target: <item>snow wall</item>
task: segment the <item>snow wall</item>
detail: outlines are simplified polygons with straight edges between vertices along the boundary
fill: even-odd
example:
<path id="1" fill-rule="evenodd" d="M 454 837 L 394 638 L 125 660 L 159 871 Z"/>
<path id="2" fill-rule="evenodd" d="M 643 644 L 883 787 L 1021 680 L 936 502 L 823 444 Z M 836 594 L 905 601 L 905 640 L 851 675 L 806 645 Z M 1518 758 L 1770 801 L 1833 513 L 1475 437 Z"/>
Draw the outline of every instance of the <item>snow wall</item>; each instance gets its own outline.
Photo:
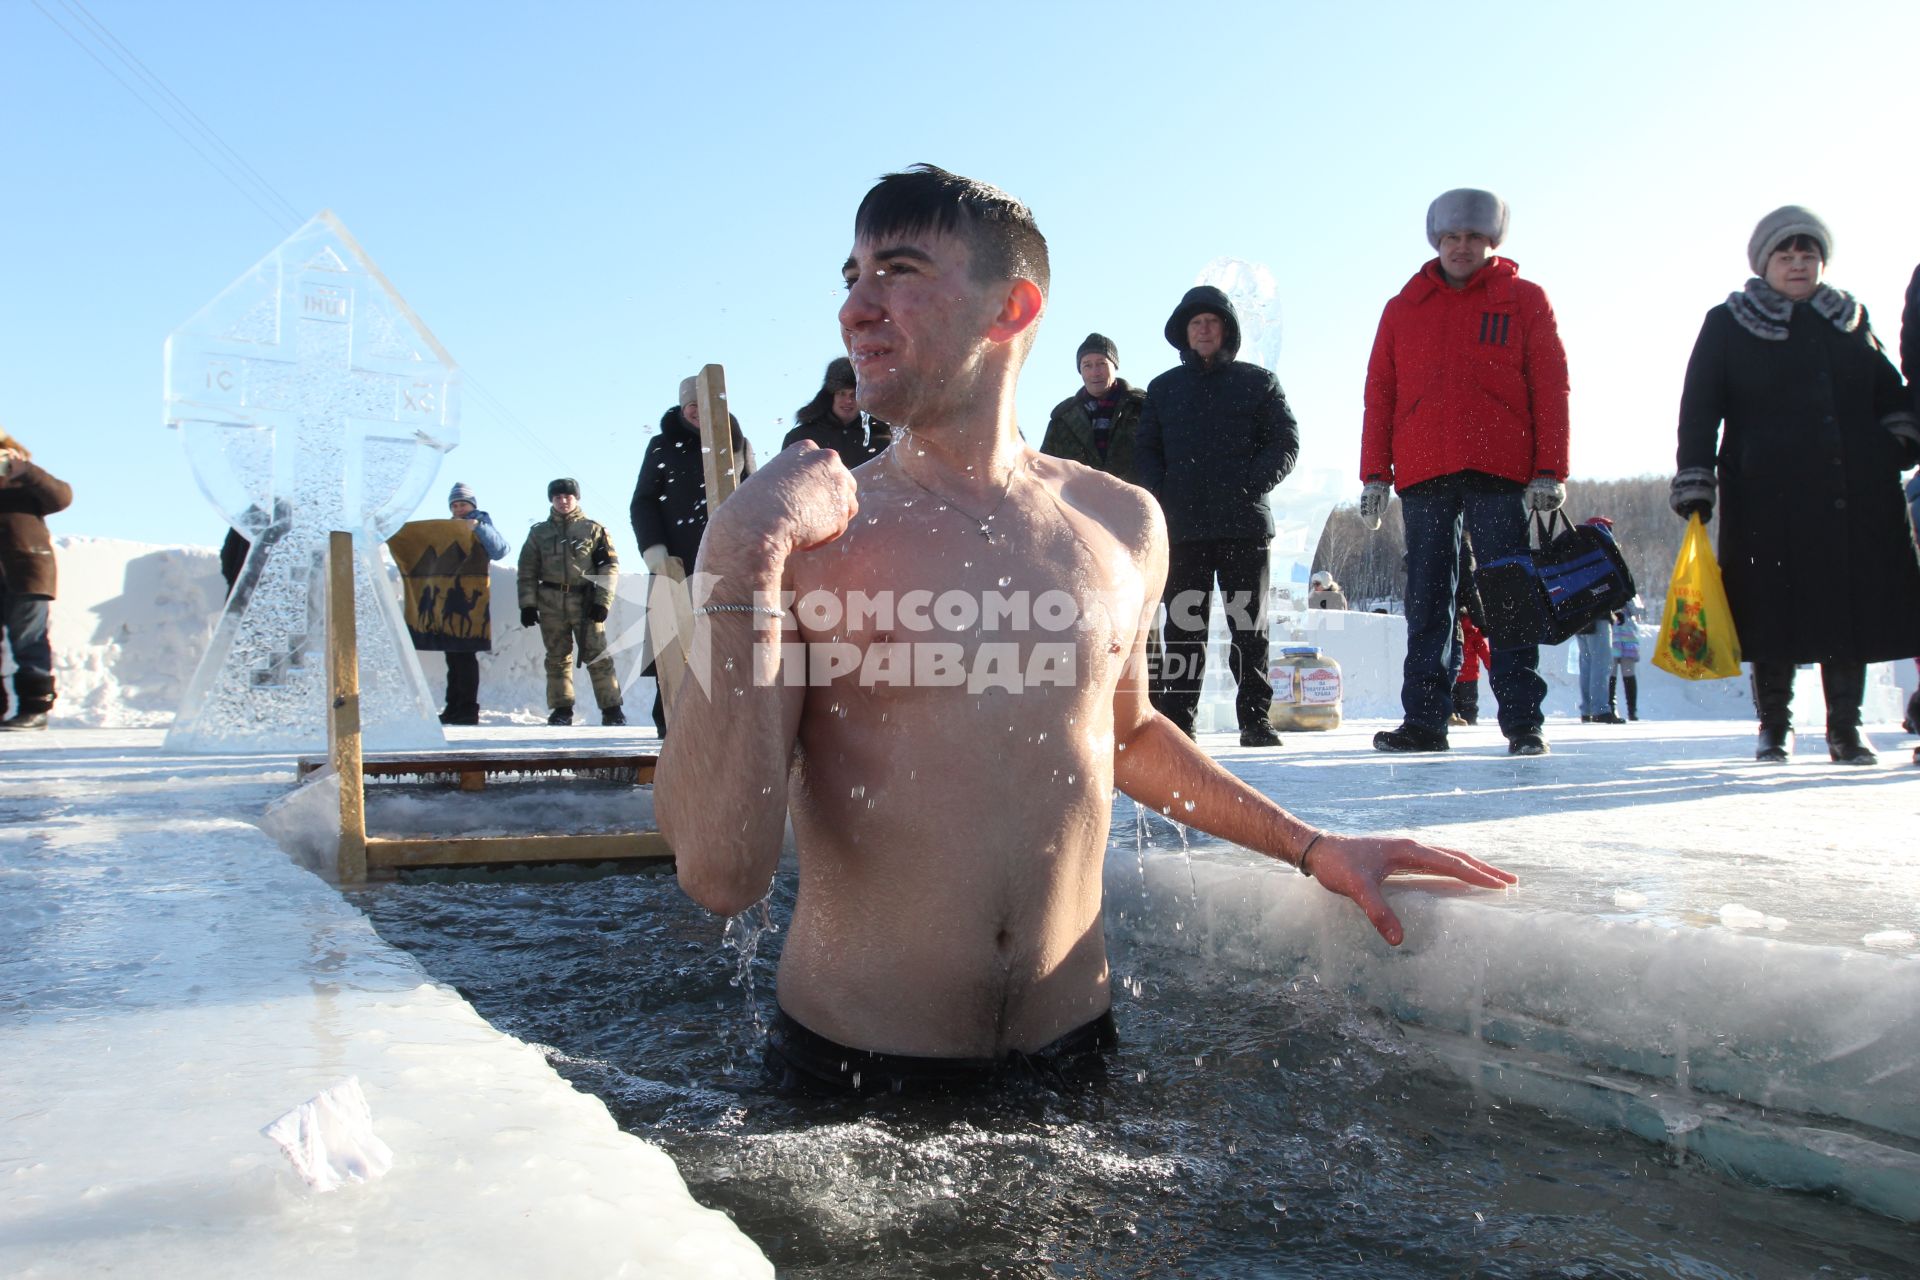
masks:
<path id="1" fill-rule="evenodd" d="M 60 593 L 53 605 L 50 627 L 60 697 L 52 718 L 56 726 L 149 728 L 168 726 L 210 638 L 225 593 L 213 548 L 159 546 L 81 536 L 56 538 Z M 1404 621 L 1396 616 L 1342 611 L 1278 613 L 1271 636 L 1275 645 L 1313 643 L 1340 663 L 1345 684 L 1343 711 L 1347 717 L 1400 718 L 1399 678 L 1405 651 Z M 482 716 L 490 722 L 545 720 L 543 656 L 538 630 L 518 625 L 515 574 L 511 559 L 493 567 L 493 652 L 480 655 Z M 1649 719 L 1749 719 L 1752 713 L 1745 679 L 1698 683 L 1679 680 L 1642 662 L 1639 667 L 1641 713 Z M 631 722 L 646 725 L 654 683 L 640 676 L 646 575 L 623 575 L 608 629 Z M 1223 611 L 1217 608 L 1199 728 L 1206 730 L 1234 729 Z M 1865 715 L 1869 725 L 1898 721 L 1915 679 L 1914 664 L 1906 662 L 1871 667 Z M 1545 705 L 1549 717 L 1578 717 L 1578 691 L 1570 644 L 1541 650 L 1540 669 L 1550 685 Z M 1803 670 L 1796 697 L 1797 720 L 1817 727 L 1822 704 L 1818 672 Z M 419 657 L 433 695 L 443 697 L 446 677 L 443 655 L 424 652 Z M 1642 653 L 1651 652 L 1653 632 L 1643 631 Z M 1482 708 L 1491 713 L 1491 696 L 1483 681 Z M 576 688 L 585 689 L 585 672 L 576 672 Z"/>

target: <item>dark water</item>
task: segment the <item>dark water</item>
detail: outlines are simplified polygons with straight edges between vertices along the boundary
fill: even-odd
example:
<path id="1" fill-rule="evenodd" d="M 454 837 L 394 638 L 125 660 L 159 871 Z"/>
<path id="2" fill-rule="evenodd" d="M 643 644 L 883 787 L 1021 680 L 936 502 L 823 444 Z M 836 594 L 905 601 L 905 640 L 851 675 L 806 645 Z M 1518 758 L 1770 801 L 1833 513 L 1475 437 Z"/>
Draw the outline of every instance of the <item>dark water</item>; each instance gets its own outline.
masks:
<path id="1" fill-rule="evenodd" d="M 1065 1097 L 1030 1085 L 963 1102 L 794 1103 L 766 1093 L 759 1074 L 756 1016 L 769 1015 L 780 933 L 763 934 L 751 965 L 722 940 L 723 922 L 684 899 L 668 870 L 604 876 L 553 872 L 377 886 L 354 894 L 386 939 L 415 953 L 434 978 L 455 986 L 498 1028 L 544 1047 L 560 1073 L 603 1099 L 624 1127 L 669 1151 L 698 1200 L 728 1213 L 786 1277 L 884 1277 L 1915 1276 L 1920 1233 L 1820 1198 L 1741 1186 L 1670 1151 L 1611 1131 L 1593 1131 L 1481 1097 L 1404 1040 L 1391 1021 L 1304 982 L 1201 969 L 1187 957 L 1117 946 L 1115 1004 L 1123 1041 L 1103 1086 Z M 793 880 L 783 870 L 770 905 L 775 922 L 788 918 Z"/>

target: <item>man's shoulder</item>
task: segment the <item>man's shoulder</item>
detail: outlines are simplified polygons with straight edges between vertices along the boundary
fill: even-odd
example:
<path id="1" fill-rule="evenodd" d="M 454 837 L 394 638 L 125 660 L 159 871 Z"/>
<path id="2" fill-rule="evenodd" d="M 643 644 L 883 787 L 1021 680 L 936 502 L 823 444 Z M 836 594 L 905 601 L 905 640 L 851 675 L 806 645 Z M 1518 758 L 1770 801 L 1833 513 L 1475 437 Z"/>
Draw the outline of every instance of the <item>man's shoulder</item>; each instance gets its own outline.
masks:
<path id="1" fill-rule="evenodd" d="M 1049 413 L 1049 422 L 1061 419 L 1071 412 L 1079 402 L 1080 395 L 1076 392 L 1056 404 Z"/>
<path id="2" fill-rule="evenodd" d="M 1091 516 L 1123 542 L 1131 545 L 1144 535 L 1159 516 L 1159 504 L 1147 491 L 1118 477 L 1074 461 L 1039 454 L 1036 458 L 1036 477 L 1056 492 L 1062 502 Z"/>

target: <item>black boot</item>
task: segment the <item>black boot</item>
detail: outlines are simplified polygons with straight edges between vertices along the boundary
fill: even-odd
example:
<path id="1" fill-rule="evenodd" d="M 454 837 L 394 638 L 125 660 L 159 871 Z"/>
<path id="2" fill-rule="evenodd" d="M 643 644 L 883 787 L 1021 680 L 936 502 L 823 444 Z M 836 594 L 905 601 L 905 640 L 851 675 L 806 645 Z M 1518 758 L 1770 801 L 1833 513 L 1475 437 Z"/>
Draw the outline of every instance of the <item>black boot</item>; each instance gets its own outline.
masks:
<path id="1" fill-rule="evenodd" d="M 1795 670 L 1791 663 L 1757 662 L 1752 664 L 1751 683 L 1754 704 L 1759 722 L 1759 733 L 1755 756 L 1756 760 L 1768 763 L 1785 763 L 1790 759 L 1793 742 L 1791 707 Z"/>
<path id="2" fill-rule="evenodd" d="M 1860 708 L 1864 693 L 1865 679 L 1865 664 L 1843 664 L 1821 663 L 1822 684 L 1827 703 L 1827 736 L 1831 761 L 1836 763 L 1863 766 L 1878 764 L 1877 756 L 1860 733 Z"/>
<path id="3" fill-rule="evenodd" d="M 1637 677 L 1630 673 L 1621 677 L 1624 687 L 1627 710 L 1627 720 L 1632 721 L 1637 721 Z"/>
<path id="4" fill-rule="evenodd" d="M 1404 722 L 1395 729 L 1376 733 L 1373 739 L 1373 745 L 1376 750 L 1395 753 L 1419 753 L 1447 751 L 1449 744 L 1444 728 L 1436 730 Z"/>
<path id="5" fill-rule="evenodd" d="M 1902 726 L 1905 731 L 1911 734 L 1920 734 L 1920 689 L 1916 689 L 1907 702 Z"/>
<path id="6" fill-rule="evenodd" d="M 602 726 L 623 726 L 627 724 L 622 705 L 618 704 L 601 708 Z"/>
<path id="7" fill-rule="evenodd" d="M 1607 707 L 1609 714 L 1617 714 L 1616 692 L 1617 678 L 1617 673 L 1610 672 L 1608 683 L 1608 700 Z"/>
<path id="8" fill-rule="evenodd" d="M 47 728 L 49 712 L 55 700 L 55 685 L 52 676 L 32 676 L 16 670 L 13 683 L 18 710 L 12 717 L 0 722 L 0 730 L 7 731 L 43 730 Z"/>
<path id="9" fill-rule="evenodd" d="M 573 706 L 554 707 L 550 712 L 547 723 L 551 726 L 571 726 L 573 722 Z"/>

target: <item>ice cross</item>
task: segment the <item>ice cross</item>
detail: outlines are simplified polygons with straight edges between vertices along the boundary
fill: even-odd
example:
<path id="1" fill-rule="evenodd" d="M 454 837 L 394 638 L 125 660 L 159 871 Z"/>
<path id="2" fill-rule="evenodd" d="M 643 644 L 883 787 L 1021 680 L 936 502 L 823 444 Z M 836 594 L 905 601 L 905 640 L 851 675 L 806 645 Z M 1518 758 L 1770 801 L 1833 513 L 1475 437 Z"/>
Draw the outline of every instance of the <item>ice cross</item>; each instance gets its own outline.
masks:
<path id="1" fill-rule="evenodd" d="M 201 491 L 253 547 L 166 741 L 170 750 L 296 751 L 325 747 L 323 555 L 330 530 L 349 529 L 355 538 L 363 729 L 368 747 L 405 750 L 444 742 L 381 555 L 383 540 L 403 523 L 431 486 L 442 454 L 457 443 L 458 370 L 446 352 L 331 212 L 321 212 L 167 338 L 165 358 L 167 424 L 180 431 Z"/>

